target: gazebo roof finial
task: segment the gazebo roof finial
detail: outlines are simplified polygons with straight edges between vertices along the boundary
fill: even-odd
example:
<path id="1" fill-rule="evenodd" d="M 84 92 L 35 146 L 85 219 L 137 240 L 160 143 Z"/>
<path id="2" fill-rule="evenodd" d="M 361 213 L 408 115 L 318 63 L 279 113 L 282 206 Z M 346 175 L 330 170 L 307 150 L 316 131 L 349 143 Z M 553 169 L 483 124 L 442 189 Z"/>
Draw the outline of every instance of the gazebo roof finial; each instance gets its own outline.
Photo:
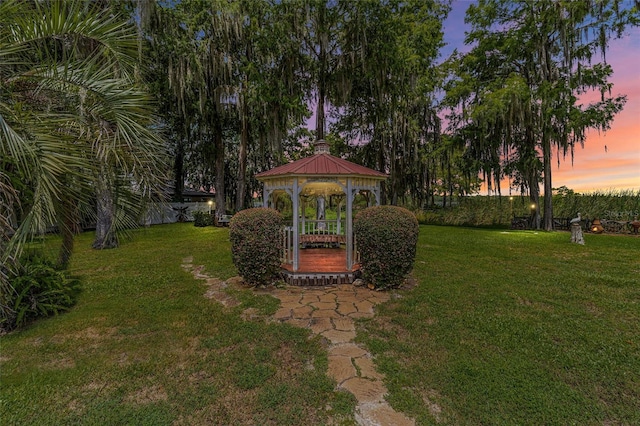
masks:
<path id="1" fill-rule="evenodd" d="M 318 139 L 314 144 L 314 154 L 320 154 L 324 153 L 329 154 L 330 152 L 329 145 L 325 140 L 321 139 Z"/>

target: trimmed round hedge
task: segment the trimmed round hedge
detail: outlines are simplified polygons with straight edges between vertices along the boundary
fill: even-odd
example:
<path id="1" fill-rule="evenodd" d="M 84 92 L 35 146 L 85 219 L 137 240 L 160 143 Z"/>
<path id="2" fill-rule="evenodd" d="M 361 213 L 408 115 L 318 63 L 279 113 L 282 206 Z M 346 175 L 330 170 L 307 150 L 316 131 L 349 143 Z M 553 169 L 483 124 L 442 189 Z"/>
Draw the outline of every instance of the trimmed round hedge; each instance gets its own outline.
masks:
<path id="1" fill-rule="evenodd" d="M 282 244 L 281 231 L 282 233 L 283 218 L 279 212 L 273 209 L 263 208 L 255 208 L 240 211 L 233 216 L 229 224 L 229 229 L 233 261 L 240 274 L 249 285 L 262 285 L 271 284 L 278 278 L 281 264 Z"/>
<path id="2" fill-rule="evenodd" d="M 373 284 L 377 289 L 392 288 L 401 285 L 407 275 L 411 272 L 415 258 L 419 227 L 416 217 L 409 210 L 395 206 L 375 206 L 366 209 L 357 214 L 354 220 L 354 231 L 361 258 L 362 272 L 364 281 Z"/>

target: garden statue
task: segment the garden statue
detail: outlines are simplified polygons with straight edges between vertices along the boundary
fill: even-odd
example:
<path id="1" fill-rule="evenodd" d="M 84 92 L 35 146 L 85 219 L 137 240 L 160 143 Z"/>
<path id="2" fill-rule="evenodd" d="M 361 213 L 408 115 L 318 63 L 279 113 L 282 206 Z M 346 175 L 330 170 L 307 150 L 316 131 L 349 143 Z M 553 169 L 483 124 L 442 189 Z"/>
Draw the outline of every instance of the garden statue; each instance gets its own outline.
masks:
<path id="1" fill-rule="evenodd" d="M 582 214 L 578 213 L 577 217 L 571 220 L 571 242 L 579 244 L 584 245 L 585 243 L 582 231 L 581 222 L 581 215 Z"/>
<path id="2" fill-rule="evenodd" d="M 324 222 L 325 218 L 325 199 L 323 196 L 319 196 L 318 198 L 317 196 L 317 205 L 316 218 L 318 222 L 317 223 L 317 229 L 320 230 L 325 230 L 326 228 L 326 223 Z"/>

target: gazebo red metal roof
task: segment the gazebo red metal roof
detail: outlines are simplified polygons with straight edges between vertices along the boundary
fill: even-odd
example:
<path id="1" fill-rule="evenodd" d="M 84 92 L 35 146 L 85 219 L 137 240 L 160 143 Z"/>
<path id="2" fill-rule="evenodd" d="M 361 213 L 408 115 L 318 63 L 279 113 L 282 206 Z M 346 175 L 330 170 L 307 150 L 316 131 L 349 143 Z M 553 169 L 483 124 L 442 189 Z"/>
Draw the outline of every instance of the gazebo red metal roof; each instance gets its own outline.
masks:
<path id="1" fill-rule="evenodd" d="M 288 175 L 316 175 L 333 176 L 337 175 L 362 176 L 385 179 L 389 176 L 385 174 L 331 155 L 327 153 L 323 152 L 275 168 L 255 175 L 257 179 Z"/>

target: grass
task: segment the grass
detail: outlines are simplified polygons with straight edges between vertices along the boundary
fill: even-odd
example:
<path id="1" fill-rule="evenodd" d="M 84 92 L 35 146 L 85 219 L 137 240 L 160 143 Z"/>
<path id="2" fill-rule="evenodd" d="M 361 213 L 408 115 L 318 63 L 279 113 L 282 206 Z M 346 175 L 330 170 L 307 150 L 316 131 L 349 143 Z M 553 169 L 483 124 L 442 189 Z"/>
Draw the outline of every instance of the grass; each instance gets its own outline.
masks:
<path id="1" fill-rule="evenodd" d="M 250 424 L 279 425 L 324 424 L 332 417 L 335 423 L 352 424 L 354 401 L 349 394 L 334 391 L 335 385 L 326 375 L 327 355 L 319 339 L 311 339 L 308 331 L 264 320 L 245 321 L 241 313 L 249 307 L 265 318 L 277 309 L 279 301 L 267 296 L 257 296 L 245 289 L 235 294 L 242 304 L 230 310 L 202 296 L 207 288 L 180 267 L 184 257 L 194 256 L 194 265 L 204 265 L 211 276 L 227 278 L 237 274 L 231 262 L 227 228 L 196 228 L 191 224 L 174 224 L 139 230 L 117 250 L 95 251 L 89 249 L 92 235 L 86 234 L 79 237 L 72 267 L 74 273 L 83 277 L 84 289 L 76 306 L 69 313 L 39 322 L 25 329 L 2 338 L 1 365 L 0 417 L 3 424 L 81 424 L 85 425 L 124 424 L 153 425 L 182 424 Z"/>
<path id="2" fill-rule="evenodd" d="M 414 274 L 418 285 L 379 307 L 374 319 L 358 321 L 358 340 L 374 354 L 378 369 L 385 374 L 391 405 L 415 418 L 418 425 L 441 424 L 640 424 L 640 284 L 639 237 L 586 234 L 586 246 L 569 243 L 569 233 L 521 232 L 422 225 Z M 71 312 L 36 323 L 0 339 L 0 417 L 4 424 L 178 424 L 353 424 L 354 400 L 349 394 L 335 391 L 335 384 L 326 376 L 327 354 L 322 342 L 302 329 L 267 321 L 280 302 L 267 296 L 257 296 L 245 289 L 233 292 L 242 305 L 229 309 L 203 297 L 206 288 L 180 267 L 183 257 L 194 256 L 193 265 L 205 265 L 208 275 L 227 278 L 236 274 L 229 255 L 228 230 L 220 228 L 196 228 L 191 224 L 173 224 L 138 230 L 118 250 L 91 251 L 91 233 L 79 236 L 71 270 L 83 278 L 83 293 Z M 242 313 L 248 307 L 264 319 L 244 320 Z"/>
<path id="3" fill-rule="evenodd" d="M 414 273 L 420 283 L 400 299 L 380 307 L 376 318 L 360 323 L 359 339 L 375 353 L 377 366 L 387 375 L 392 405 L 417 419 L 418 424 L 634 424 L 640 424 L 640 298 L 640 238 L 587 234 L 585 246 L 569 244 L 569 233 L 506 232 L 466 228 L 422 227 Z"/>

